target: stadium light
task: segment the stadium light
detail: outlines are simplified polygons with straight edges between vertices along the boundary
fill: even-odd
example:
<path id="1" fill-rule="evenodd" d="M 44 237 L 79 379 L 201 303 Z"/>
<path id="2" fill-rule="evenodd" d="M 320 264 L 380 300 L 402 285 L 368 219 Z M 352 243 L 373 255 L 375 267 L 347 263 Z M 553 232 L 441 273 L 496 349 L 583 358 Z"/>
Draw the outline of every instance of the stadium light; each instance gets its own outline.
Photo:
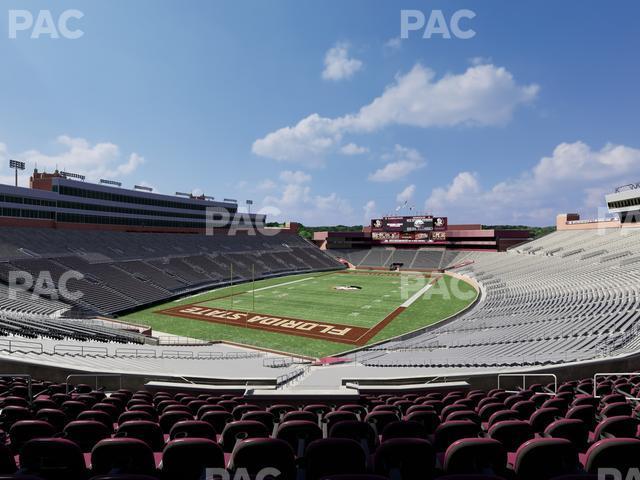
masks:
<path id="1" fill-rule="evenodd" d="M 17 188 L 18 184 L 18 170 L 25 170 L 25 162 L 10 159 L 9 162 L 10 168 L 16 169 L 15 170 L 15 185 Z"/>
<path id="2" fill-rule="evenodd" d="M 116 186 L 121 188 L 122 184 L 123 183 L 116 181 L 104 179 L 100 179 L 100 183 L 103 184 Z"/>
<path id="3" fill-rule="evenodd" d="M 253 200 L 246 200 L 247 210 L 248 208 L 248 213 L 251 213 L 251 205 L 253 205 Z"/>
<path id="4" fill-rule="evenodd" d="M 154 191 L 153 190 L 153 188 L 145 186 L 139 185 L 134 185 L 134 189 L 139 190 L 150 192 Z"/>

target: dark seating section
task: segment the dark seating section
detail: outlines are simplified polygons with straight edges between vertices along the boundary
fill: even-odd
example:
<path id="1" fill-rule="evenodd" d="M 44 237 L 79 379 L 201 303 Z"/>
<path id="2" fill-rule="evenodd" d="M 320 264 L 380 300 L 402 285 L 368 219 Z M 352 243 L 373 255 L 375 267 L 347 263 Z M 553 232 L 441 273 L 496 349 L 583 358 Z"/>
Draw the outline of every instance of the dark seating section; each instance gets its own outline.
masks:
<path id="1" fill-rule="evenodd" d="M 69 292 L 82 292 L 78 298 L 61 298 L 54 302 L 50 293 L 41 297 L 26 295 L 9 303 L 0 301 L 0 308 L 13 312 L 49 315 L 68 305 L 73 306 L 73 312 L 108 314 L 124 311 L 194 290 L 228 283 L 231 279 L 240 281 L 286 274 L 342 268 L 341 264 L 298 235 L 287 233 L 247 235 L 243 233 L 206 235 L 96 231 L 86 231 L 5 227 L 0 238 L 0 288 L 6 288 L 12 272 L 26 272 L 35 279 L 41 279 L 44 272 L 57 291 L 64 285 Z M 80 272 L 84 278 L 68 278 L 68 272 Z"/>
<path id="2" fill-rule="evenodd" d="M 0 478 L 83 479 L 202 479 L 206 469 L 235 478 L 259 478 L 266 470 L 284 480 L 352 479 L 356 480 L 481 479 L 532 480 L 577 479 L 590 480 L 604 468 L 620 470 L 623 479 L 637 466 L 640 455 L 637 400 L 640 389 L 640 376 L 602 376 L 594 389 L 593 380 L 568 381 L 559 386 L 535 384 L 526 389 L 488 391 L 444 389 L 426 392 L 360 395 L 359 401 L 341 404 L 310 399 L 303 402 L 261 401 L 228 393 L 121 391 L 106 393 L 86 385 L 77 385 L 67 394 L 66 385 L 35 381 L 31 385 L 31 397 L 25 379 L 0 377 L 0 427 L 6 434 L 0 447 Z M 628 405 L 628 415 L 607 416 L 612 405 Z M 499 412 L 509 412 L 508 418 L 491 421 Z M 581 409 L 580 418 L 575 418 L 576 407 L 590 406 L 590 410 Z M 488 405 L 497 406 L 489 416 Z"/>

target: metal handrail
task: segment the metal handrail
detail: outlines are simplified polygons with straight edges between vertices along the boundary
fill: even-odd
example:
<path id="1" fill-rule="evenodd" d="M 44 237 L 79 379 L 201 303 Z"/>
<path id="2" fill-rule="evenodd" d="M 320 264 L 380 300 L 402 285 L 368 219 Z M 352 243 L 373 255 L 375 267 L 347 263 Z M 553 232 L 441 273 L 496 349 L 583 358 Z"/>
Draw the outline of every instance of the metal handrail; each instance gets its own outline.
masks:
<path id="1" fill-rule="evenodd" d="M 137 359 L 139 356 L 146 357 L 157 358 L 157 351 L 153 349 L 126 348 L 115 349 L 114 356 L 120 356 L 129 357 L 133 356 Z"/>
<path id="2" fill-rule="evenodd" d="M 34 342 L 18 340 L 14 340 L 0 339 L 0 346 L 4 344 L 8 347 L 9 353 L 20 352 L 28 353 L 31 351 L 26 351 L 20 350 L 20 346 L 32 346 L 36 348 L 35 353 L 44 353 L 44 348 L 42 343 L 38 342 Z"/>
<path id="3" fill-rule="evenodd" d="M 593 396 L 596 398 L 602 398 L 596 395 L 597 383 L 596 379 L 598 377 L 614 375 L 618 376 L 625 375 L 631 375 L 635 376 L 639 375 L 639 372 L 617 372 L 613 373 L 598 373 L 594 374 L 593 381 Z M 638 401 L 640 400 L 640 397 L 627 397 L 628 399 Z"/>
<path id="4" fill-rule="evenodd" d="M 530 377 L 552 377 L 554 380 L 554 389 L 553 394 L 557 393 L 557 377 L 555 374 L 547 373 L 533 373 L 529 374 L 523 373 L 505 373 L 501 374 L 498 374 L 497 384 L 497 388 L 500 389 L 500 381 L 501 377 L 522 377 L 522 388 L 526 390 L 526 379 Z M 517 393 L 517 390 L 505 390 L 506 392 L 511 393 Z M 546 393 L 545 391 L 541 393 Z"/>
<path id="5" fill-rule="evenodd" d="M 192 351 L 167 350 L 166 350 L 161 352 L 160 358 L 194 358 L 194 352 Z"/>
<path id="6" fill-rule="evenodd" d="M 98 388 L 98 378 L 109 377 L 119 377 L 120 381 L 120 388 L 122 388 L 122 374 L 104 373 L 100 373 L 98 374 L 72 374 L 67 376 L 66 381 L 66 393 L 68 394 L 70 390 L 70 380 L 73 378 L 95 378 L 95 385 L 96 391 Z"/>
<path id="7" fill-rule="evenodd" d="M 66 345 L 54 345 L 53 352 L 55 354 L 73 354 L 79 352 L 80 356 L 102 354 L 100 355 L 108 356 L 108 349 L 105 347 L 92 346 L 78 345 Z"/>

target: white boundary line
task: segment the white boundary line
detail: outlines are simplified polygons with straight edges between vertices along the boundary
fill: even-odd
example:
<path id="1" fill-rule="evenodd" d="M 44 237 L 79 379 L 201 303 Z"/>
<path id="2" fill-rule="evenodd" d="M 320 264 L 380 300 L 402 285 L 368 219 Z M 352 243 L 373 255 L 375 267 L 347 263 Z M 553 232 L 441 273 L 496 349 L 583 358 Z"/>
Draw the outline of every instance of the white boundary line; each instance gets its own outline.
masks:
<path id="1" fill-rule="evenodd" d="M 182 301 L 211 293 L 215 291 L 220 291 L 234 287 L 243 284 L 234 284 L 233 286 L 229 285 L 223 287 L 215 288 L 202 292 L 201 292 L 177 299 L 171 302 L 173 303 L 182 302 Z M 259 291 L 299 282 L 317 278 L 315 276 L 282 283 L 276 284 L 269 286 L 260 288 L 255 290 L 256 292 Z M 255 281 L 262 281 L 266 279 L 260 279 Z M 252 290 L 248 290 L 247 292 L 252 292 Z M 203 301 L 208 301 L 207 299 Z M 246 285 L 247 283 L 243 283 Z"/>
<path id="2" fill-rule="evenodd" d="M 420 298 L 427 291 L 436 283 L 439 279 L 435 281 L 430 281 L 426 286 L 422 288 L 407 300 L 399 306 L 402 307 L 407 308 Z"/>
<path id="3" fill-rule="evenodd" d="M 294 280 L 292 281 L 281 283 L 263 287 L 253 290 L 248 290 L 247 293 L 249 293 L 261 291 L 279 287 L 283 286 L 297 283 L 317 278 L 315 277 L 306 277 L 306 278 Z"/>

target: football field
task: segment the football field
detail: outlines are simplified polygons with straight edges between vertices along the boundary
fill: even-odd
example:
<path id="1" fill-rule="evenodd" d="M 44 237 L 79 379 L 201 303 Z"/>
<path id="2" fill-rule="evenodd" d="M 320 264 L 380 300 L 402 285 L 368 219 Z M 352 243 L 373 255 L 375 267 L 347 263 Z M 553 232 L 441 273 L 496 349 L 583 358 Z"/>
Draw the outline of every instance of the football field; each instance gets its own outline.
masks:
<path id="1" fill-rule="evenodd" d="M 268 349 L 317 357 L 334 354 L 396 336 L 433 323 L 460 311 L 475 299 L 475 290 L 470 285 L 442 274 L 402 273 L 379 271 L 349 271 L 344 271 L 290 276 L 241 284 L 214 290 L 131 314 L 122 319 L 126 321 L 148 325 L 158 331 L 207 340 L 229 341 Z"/>

